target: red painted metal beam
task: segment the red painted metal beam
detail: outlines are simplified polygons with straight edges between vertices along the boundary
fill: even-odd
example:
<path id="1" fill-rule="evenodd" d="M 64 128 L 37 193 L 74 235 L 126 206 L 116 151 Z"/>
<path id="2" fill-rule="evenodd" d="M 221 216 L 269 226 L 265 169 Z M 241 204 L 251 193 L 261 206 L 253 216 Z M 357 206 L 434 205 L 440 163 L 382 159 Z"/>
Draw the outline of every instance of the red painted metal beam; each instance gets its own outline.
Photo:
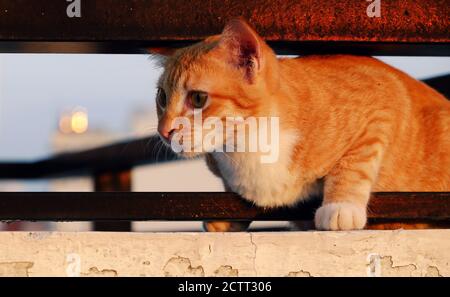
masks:
<path id="1" fill-rule="evenodd" d="M 321 198 L 311 199 L 292 208 L 280 208 L 268 209 L 257 207 L 243 199 L 238 194 L 227 192 L 189 192 L 185 193 L 177 192 L 160 193 L 154 192 L 98 192 L 76 193 L 72 192 L 54 193 L 0 193 L 0 220 L 90 221 L 130 220 L 142 221 L 149 220 L 306 220 L 312 219 L 315 211 L 320 205 Z M 397 221 L 404 222 L 409 221 L 430 222 L 437 221 L 450 223 L 450 193 L 440 193 L 436 192 L 426 193 L 393 192 L 391 193 L 373 193 L 368 208 L 368 218 L 372 221 L 384 222 L 389 221 Z"/>
<path id="2" fill-rule="evenodd" d="M 252 1 L 232 0 L 130 0 L 126 1 L 108 0 L 81 0 L 81 18 L 69 18 L 66 14 L 68 2 L 59 0 L 0 0 L 0 41 L 74 41 L 107 42 L 136 42 L 136 44 L 177 46 L 202 39 L 207 36 L 220 33 L 224 25 L 229 19 L 240 16 L 248 20 L 265 39 L 271 42 L 276 49 L 288 51 L 292 49 L 301 49 L 304 44 L 308 49 L 321 46 L 325 42 L 329 44 L 347 42 L 362 44 L 388 44 L 418 45 L 422 44 L 446 46 L 448 55 L 448 44 L 450 40 L 448 17 L 449 17 L 449 4 L 447 0 L 381 0 L 381 17 L 369 18 L 366 11 L 371 2 L 363 0 L 265 0 Z"/>
<path id="3" fill-rule="evenodd" d="M 213 34 L 219 34 L 227 20 L 234 17 L 241 16 L 248 20 L 266 40 L 279 41 L 364 41 L 389 42 L 449 42 L 449 4 L 447 0 L 381 0 L 381 18 L 371 18 L 367 16 L 366 10 L 370 2 L 362 0 L 272 0 L 245 1 L 239 0 L 168 0 L 164 1 L 152 0 L 131 0 L 127 1 L 107 0 L 97 0 L 81 1 L 82 18 L 68 18 L 65 11 L 69 2 L 57 0 L 0 0 L 0 40 L 97 40 L 135 40 L 156 41 L 169 39 L 174 40 L 197 40 Z"/>

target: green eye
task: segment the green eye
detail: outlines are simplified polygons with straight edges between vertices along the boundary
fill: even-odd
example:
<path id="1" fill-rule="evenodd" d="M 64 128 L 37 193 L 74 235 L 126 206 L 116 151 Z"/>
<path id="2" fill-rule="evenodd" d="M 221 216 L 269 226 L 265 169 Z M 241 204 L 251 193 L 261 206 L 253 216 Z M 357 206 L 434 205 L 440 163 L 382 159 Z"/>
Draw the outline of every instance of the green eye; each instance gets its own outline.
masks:
<path id="1" fill-rule="evenodd" d="M 167 99 L 165 91 L 162 88 L 158 88 L 157 95 L 157 103 L 158 103 L 160 107 L 165 108 L 167 104 Z"/>
<path id="2" fill-rule="evenodd" d="M 208 98 L 208 94 L 204 92 L 198 91 L 192 91 L 190 95 L 190 99 L 191 103 L 194 108 L 202 108 L 204 107 L 206 103 Z"/>

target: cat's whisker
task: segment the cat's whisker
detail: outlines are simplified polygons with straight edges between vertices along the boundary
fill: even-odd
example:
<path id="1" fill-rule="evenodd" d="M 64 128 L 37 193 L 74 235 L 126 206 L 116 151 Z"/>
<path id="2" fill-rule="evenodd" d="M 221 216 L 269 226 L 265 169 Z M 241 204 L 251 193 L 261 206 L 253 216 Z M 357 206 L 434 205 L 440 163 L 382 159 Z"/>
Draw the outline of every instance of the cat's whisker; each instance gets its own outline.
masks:
<path id="1" fill-rule="evenodd" d="M 171 148 L 167 146 L 165 146 L 165 159 L 163 160 L 167 161 L 168 155 L 168 153 Z"/>
<path id="2" fill-rule="evenodd" d="M 154 147 L 152 154 L 152 158 L 153 157 L 155 162 L 158 162 L 158 158 L 157 157 L 160 146 L 161 148 L 162 143 L 160 142 L 158 142 Z"/>
<path id="3" fill-rule="evenodd" d="M 156 143 L 153 147 L 151 155 L 152 155 L 152 158 L 153 156 L 156 163 L 158 161 L 157 157 L 157 153 L 155 154 L 163 144 L 163 142 L 161 139 L 160 141 Z"/>
<path id="4" fill-rule="evenodd" d="M 157 142 L 151 147 L 150 156 L 153 156 L 154 150 L 155 152 L 155 148 L 159 143 L 159 141 Z M 150 145 L 151 139 L 147 141 L 146 147 L 149 147 Z"/>
<path id="5" fill-rule="evenodd" d="M 142 131 L 148 133 L 156 133 L 158 130 L 158 126 L 153 126 L 155 127 L 143 127 Z"/>
<path id="6" fill-rule="evenodd" d="M 158 150 L 156 157 L 156 161 L 159 162 L 159 158 L 161 151 L 162 148 L 166 146 L 163 144 L 165 143 L 161 142 L 161 145 Z"/>
<path id="7" fill-rule="evenodd" d="M 162 141 L 159 137 L 158 137 L 155 144 L 152 146 L 152 150 L 151 150 L 150 154 L 153 154 L 156 146 Z M 151 143 L 154 138 L 149 138 L 147 141 L 144 149 L 150 146 Z"/>

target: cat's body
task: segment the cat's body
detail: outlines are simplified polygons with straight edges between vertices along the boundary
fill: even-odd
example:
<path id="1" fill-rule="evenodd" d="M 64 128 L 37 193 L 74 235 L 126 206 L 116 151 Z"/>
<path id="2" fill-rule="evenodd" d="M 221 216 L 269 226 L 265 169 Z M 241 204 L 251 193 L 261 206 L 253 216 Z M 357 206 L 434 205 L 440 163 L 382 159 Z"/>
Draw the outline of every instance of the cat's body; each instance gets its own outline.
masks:
<path id="1" fill-rule="evenodd" d="M 279 117 L 280 125 L 279 158 L 277 162 L 265 164 L 260 162 L 259 153 L 210 153 L 205 156 L 210 169 L 223 180 L 226 188 L 261 206 L 270 207 L 294 204 L 309 197 L 312 192 L 324 192 L 324 204 L 316 214 L 316 227 L 324 230 L 358 229 L 364 227 L 366 220 L 366 207 L 371 191 L 450 191 L 450 103 L 442 95 L 415 79 L 373 58 L 340 55 L 332 56 L 314 56 L 291 59 L 277 59 L 268 46 L 242 20 L 230 23 L 221 38 L 210 39 L 179 54 L 168 64 L 159 86 L 165 89 L 174 82 L 168 80 L 177 68 L 178 80 L 192 89 L 207 91 L 210 95 L 211 105 L 204 112 L 223 117 L 233 112 L 244 117 Z M 195 67 L 186 64 L 184 70 L 180 68 L 187 55 Z M 161 109 L 162 131 L 164 136 L 164 117 Z M 166 90 L 169 98 L 173 92 Z M 201 77 L 200 71 L 204 71 L 205 77 Z"/>
<path id="2" fill-rule="evenodd" d="M 425 85 L 373 58 L 349 56 L 330 56 L 326 57 L 308 57 L 280 60 L 281 68 L 286 67 L 284 80 L 286 92 L 280 92 L 273 100 L 278 100 L 279 115 L 282 123 L 287 122 L 282 128 L 280 145 L 282 157 L 276 164 L 262 164 L 254 153 L 232 153 L 228 154 L 235 162 L 217 153 L 208 158 L 209 162 L 215 162 L 221 176 L 230 189 L 263 206 L 273 206 L 291 204 L 309 196 L 309 190 L 303 191 L 304 187 L 308 188 L 319 179 L 326 176 L 346 153 L 360 143 L 376 147 L 385 141 L 380 171 L 372 186 L 373 191 L 445 191 L 450 189 L 450 104 L 436 92 Z M 375 129 L 364 141 L 365 133 L 371 129 Z M 297 87 L 303 90 L 289 92 Z M 294 128 L 288 122 L 297 124 Z M 303 174 L 290 174 L 291 171 Z M 357 83 L 351 81 L 358 78 Z M 273 198 L 264 198 L 265 195 Z M 285 189 L 279 189 L 285 185 Z"/>

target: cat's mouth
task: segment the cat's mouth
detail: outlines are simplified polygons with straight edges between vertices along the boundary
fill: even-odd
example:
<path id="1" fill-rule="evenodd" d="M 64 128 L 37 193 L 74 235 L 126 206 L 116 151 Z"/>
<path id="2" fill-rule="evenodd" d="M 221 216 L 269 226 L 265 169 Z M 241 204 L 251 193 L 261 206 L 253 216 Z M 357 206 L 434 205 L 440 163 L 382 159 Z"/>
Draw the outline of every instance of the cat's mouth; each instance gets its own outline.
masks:
<path id="1" fill-rule="evenodd" d="M 202 151 L 188 150 L 178 151 L 174 151 L 172 147 L 170 147 L 171 150 L 175 152 L 176 155 L 182 158 L 187 159 L 191 159 L 195 158 L 200 157 L 206 153 L 207 152 Z"/>
<path id="2" fill-rule="evenodd" d="M 191 138 L 181 134 L 175 133 L 172 137 L 168 139 L 160 135 L 159 136 L 164 146 L 171 150 L 180 157 L 189 159 L 199 157 L 207 153 L 203 149 L 202 143 L 196 144 L 191 144 L 184 140 L 187 138 L 189 139 Z M 177 139 L 173 139 L 174 136 Z"/>

